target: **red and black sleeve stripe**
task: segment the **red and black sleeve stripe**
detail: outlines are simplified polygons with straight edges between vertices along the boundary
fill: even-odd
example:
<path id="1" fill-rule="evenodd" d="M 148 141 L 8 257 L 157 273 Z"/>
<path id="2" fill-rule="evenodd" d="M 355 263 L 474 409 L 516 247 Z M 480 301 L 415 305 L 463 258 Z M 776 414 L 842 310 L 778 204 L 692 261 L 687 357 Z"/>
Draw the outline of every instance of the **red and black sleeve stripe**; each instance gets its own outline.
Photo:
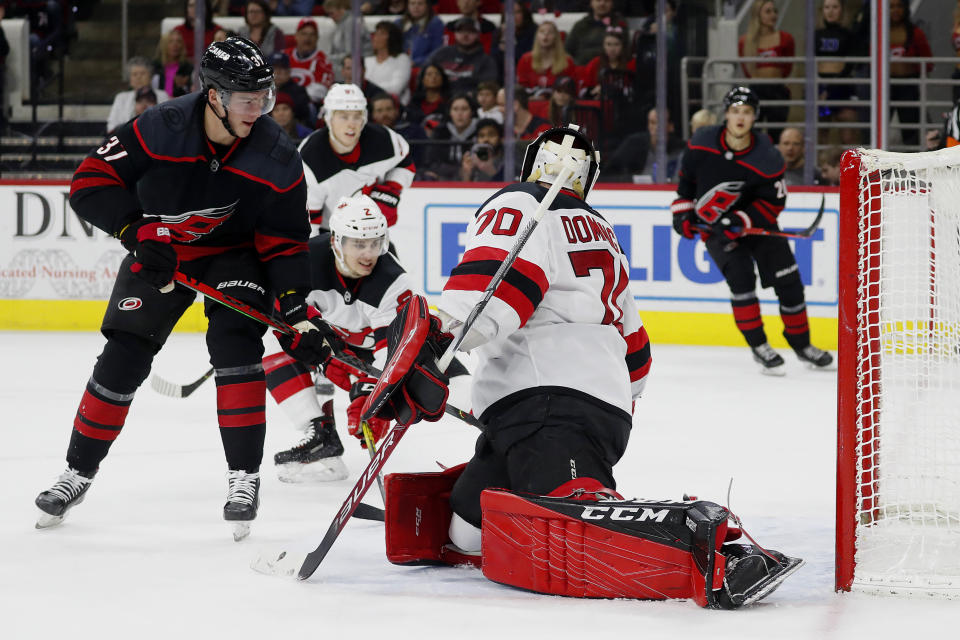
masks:
<path id="1" fill-rule="evenodd" d="M 752 209 L 752 211 L 759 215 L 759 220 L 763 226 L 776 225 L 779 214 L 784 210 L 783 204 L 774 204 L 762 199 L 756 199 L 749 205 L 748 210 Z M 756 221 L 758 216 L 750 216 Z"/>
<path id="2" fill-rule="evenodd" d="M 538 265 L 517 257 L 493 295 L 513 307 L 520 319 L 520 327 L 524 326 L 543 298 L 549 286 L 546 276 Z M 453 269 L 444 290 L 484 291 L 508 254 L 505 250 L 487 247 L 481 247 L 467 251 L 461 262 Z"/>
<path id="3" fill-rule="evenodd" d="M 635 382 L 645 377 L 648 373 L 652 362 L 649 338 L 645 329 L 641 327 L 637 331 L 624 337 L 627 344 L 627 353 L 625 358 L 629 373 L 631 382 Z"/>
<path id="4" fill-rule="evenodd" d="M 265 262 L 281 256 L 289 256 L 307 252 L 307 244 L 306 242 L 280 236 L 268 235 L 260 231 L 256 231 L 254 243 L 261 260 Z"/>

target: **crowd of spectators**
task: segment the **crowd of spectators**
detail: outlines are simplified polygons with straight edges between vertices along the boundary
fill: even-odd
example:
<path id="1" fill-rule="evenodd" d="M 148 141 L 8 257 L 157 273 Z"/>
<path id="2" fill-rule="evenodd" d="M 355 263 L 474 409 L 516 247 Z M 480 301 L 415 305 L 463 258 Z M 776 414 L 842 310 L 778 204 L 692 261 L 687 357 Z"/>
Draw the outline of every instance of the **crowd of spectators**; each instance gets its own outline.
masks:
<path id="1" fill-rule="evenodd" d="M 603 179 L 641 182 L 674 180 L 683 143 L 673 125 L 678 112 L 679 72 L 675 72 L 685 46 L 676 20 L 678 2 L 667 0 L 668 108 L 666 166 L 656 166 L 658 112 L 654 109 L 657 25 L 653 2 L 612 0 L 518 0 L 514 6 L 515 21 L 513 132 L 518 148 L 504 149 L 504 4 L 496 0 L 365 0 L 362 12 L 383 17 L 370 32 L 362 27 L 361 88 L 369 100 L 371 119 L 397 130 L 411 142 L 420 180 L 479 180 L 502 175 L 505 154 L 514 152 L 519 164 L 525 143 L 547 128 L 576 119 L 602 129 L 600 145 L 607 158 Z M 335 82 L 351 80 L 353 70 L 351 0 L 183 0 L 184 23 L 162 37 L 148 72 L 154 97 L 158 102 L 190 91 L 195 2 L 206 2 L 205 43 L 228 36 L 216 19 L 222 15 L 242 15 L 244 22 L 238 33 L 256 42 L 274 66 L 279 96 L 274 115 L 295 140 L 324 123 L 319 116 L 326 91 Z M 870 2 L 820 0 L 815 34 L 820 122 L 851 125 L 820 129 L 814 179 L 823 184 L 832 182 L 841 150 L 863 143 L 865 108 L 841 103 L 869 99 L 866 85 L 851 81 L 870 72 L 864 65 L 851 64 L 847 58 L 866 54 L 864 30 L 869 23 Z M 752 0 L 745 32 L 738 41 L 741 75 L 761 98 L 757 132 L 769 134 L 786 160 L 788 185 L 803 183 L 805 141 L 801 111 L 779 103 L 801 96 L 801 85 L 786 80 L 797 71 L 792 61 L 777 60 L 796 55 L 795 36 L 779 21 L 778 0 Z M 924 31 L 912 22 L 907 0 L 890 0 L 891 77 L 900 80 L 918 77 L 921 66 L 896 59 L 932 55 Z M 133 59 L 129 89 L 117 95 L 108 128 L 133 113 L 135 93 L 143 87 L 143 59 Z M 919 144 L 917 107 L 898 105 L 890 110 L 904 126 L 901 137 L 906 145 Z M 916 101 L 917 83 L 900 83 L 891 85 L 892 101 Z M 331 17 L 336 26 L 328 46 L 320 47 L 316 15 Z M 548 12 L 582 11 L 584 16 L 563 32 Z M 303 16 L 292 35 L 272 23 L 272 16 Z M 960 57 L 960 2 L 953 11 L 953 44 Z M 690 130 L 716 120 L 716 114 L 704 110 L 693 115 Z M 626 111 L 611 108 L 611 100 L 629 103 Z M 484 16 L 500 13 L 500 27 Z M 445 23 L 438 15 L 458 14 Z M 960 62 L 953 77 L 960 79 Z"/>

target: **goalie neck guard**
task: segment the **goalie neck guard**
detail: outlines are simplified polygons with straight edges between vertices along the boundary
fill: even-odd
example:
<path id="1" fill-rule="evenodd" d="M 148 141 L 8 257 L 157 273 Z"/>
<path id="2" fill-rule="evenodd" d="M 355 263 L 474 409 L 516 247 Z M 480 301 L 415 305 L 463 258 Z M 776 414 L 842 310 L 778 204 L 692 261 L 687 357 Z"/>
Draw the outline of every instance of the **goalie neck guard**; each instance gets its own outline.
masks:
<path id="1" fill-rule="evenodd" d="M 334 255 L 338 269 L 348 277 L 358 277 L 346 264 L 343 254 L 342 238 L 367 239 L 381 239 L 380 256 L 387 252 L 389 242 L 387 221 L 374 200 L 364 194 L 348 197 L 341 197 L 329 220 L 329 227 L 332 234 Z"/>
<path id="2" fill-rule="evenodd" d="M 578 163 L 578 168 L 562 187 L 575 191 L 584 200 L 598 178 L 600 157 L 589 138 L 580 129 L 575 123 L 565 126 L 551 128 L 540 135 L 526 150 L 519 179 L 525 182 L 542 182 L 553 184 L 561 170 L 562 160 L 571 155 Z"/>

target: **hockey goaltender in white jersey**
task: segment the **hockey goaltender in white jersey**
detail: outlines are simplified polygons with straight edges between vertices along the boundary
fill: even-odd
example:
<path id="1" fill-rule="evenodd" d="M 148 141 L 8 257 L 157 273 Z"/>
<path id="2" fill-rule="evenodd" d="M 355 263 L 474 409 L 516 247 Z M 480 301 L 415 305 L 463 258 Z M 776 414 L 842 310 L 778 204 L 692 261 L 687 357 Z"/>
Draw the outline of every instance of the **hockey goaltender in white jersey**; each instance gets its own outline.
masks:
<path id="1" fill-rule="evenodd" d="M 689 598 L 705 607 L 737 608 L 766 596 L 803 562 L 753 545 L 731 543 L 741 535 L 727 509 L 715 503 L 695 500 L 627 501 L 616 490 L 613 468 L 625 451 L 633 423 L 632 404 L 643 389 L 651 363 L 649 341 L 635 309 L 628 281 L 629 267 L 609 223 L 585 202 L 599 172 L 599 155 L 576 124 L 544 132 L 527 150 L 519 183 L 502 189 L 480 207 L 468 228 L 465 256 L 452 271 L 438 304 L 438 318 L 428 316 L 426 300 L 414 295 L 387 332 L 390 378 L 375 389 L 368 413 L 407 425 L 419 419 L 437 419 L 443 409 L 445 379 L 437 360 L 454 338 L 463 335 L 460 350 L 476 349 L 479 362 L 474 373 L 473 406 L 482 428 L 468 463 L 433 473 L 396 473 L 386 476 L 386 549 L 388 559 L 397 564 L 474 563 L 490 580 L 534 591 L 580 597 Z M 517 247 L 521 249 L 472 325 L 468 324 L 497 271 Z M 524 233 L 542 205 L 549 208 L 528 236 Z M 562 179 L 560 192 L 547 189 Z"/>

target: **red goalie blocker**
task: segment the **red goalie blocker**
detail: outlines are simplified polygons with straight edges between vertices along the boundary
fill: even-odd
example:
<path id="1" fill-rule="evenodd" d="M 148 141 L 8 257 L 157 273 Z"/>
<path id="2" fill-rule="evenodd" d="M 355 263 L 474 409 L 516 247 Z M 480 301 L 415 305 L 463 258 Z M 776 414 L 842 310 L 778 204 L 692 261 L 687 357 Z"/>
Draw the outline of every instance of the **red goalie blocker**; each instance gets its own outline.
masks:
<path id="1" fill-rule="evenodd" d="M 616 500 L 582 501 L 514 493 L 496 488 L 483 491 L 481 502 L 483 513 L 482 542 L 483 573 L 489 580 L 542 593 L 579 597 L 652 599 L 689 598 L 704 607 L 716 607 L 717 592 L 722 588 L 726 562 L 723 554 L 717 553 L 726 538 L 728 510 L 711 502 L 641 502 Z"/>
<path id="2" fill-rule="evenodd" d="M 449 499 L 454 484 L 466 465 L 465 463 L 440 472 L 430 473 L 409 473 L 387 474 L 384 479 L 386 497 L 385 514 L 386 554 L 390 562 L 401 565 L 472 564 L 479 567 L 480 557 L 463 555 L 447 546 L 450 541 L 448 533 L 452 514 Z"/>

